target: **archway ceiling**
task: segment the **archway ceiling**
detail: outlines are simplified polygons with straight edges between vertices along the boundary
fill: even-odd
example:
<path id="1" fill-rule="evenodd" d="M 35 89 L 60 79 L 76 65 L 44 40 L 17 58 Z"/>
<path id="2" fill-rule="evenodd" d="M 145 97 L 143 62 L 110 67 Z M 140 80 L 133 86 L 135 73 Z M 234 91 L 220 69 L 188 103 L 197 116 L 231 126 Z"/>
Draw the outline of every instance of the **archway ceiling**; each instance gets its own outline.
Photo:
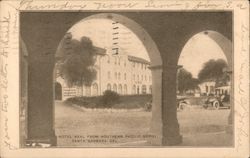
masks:
<path id="1" fill-rule="evenodd" d="M 113 12 L 128 17 L 136 22 L 146 30 L 155 42 L 160 51 L 163 59 L 170 53 L 174 53 L 172 58 L 176 58 L 187 41 L 195 34 L 202 31 L 209 30 L 217 31 L 232 41 L 232 12 Z M 60 41 L 69 28 L 71 27 L 79 21 L 91 15 L 99 13 L 108 13 L 106 12 L 58 12 L 33 13 L 26 12 L 21 14 L 21 21 L 24 20 L 26 21 L 21 23 L 21 35 L 27 45 L 29 52 L 36 51 L 37 48 L 45 47 L 46 52 L 35 57 L 35 59 L 38 59 L 45 55 L 53 55 Z"/>

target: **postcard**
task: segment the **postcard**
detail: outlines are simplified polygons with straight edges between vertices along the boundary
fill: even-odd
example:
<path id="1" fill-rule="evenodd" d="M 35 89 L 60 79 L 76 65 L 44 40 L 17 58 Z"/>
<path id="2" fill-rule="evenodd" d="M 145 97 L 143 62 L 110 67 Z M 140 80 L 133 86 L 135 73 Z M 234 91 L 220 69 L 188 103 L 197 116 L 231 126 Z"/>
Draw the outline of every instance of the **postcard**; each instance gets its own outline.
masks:
<path id="1" fill-rule="evenodd" d="M 1 54 L 0 58 L 1 86 L 1 155 L 4 158 L 23 157 L 106 157 L 143 157 L 147 158 L 164 157 L 237 157 L 244 158 L 249 157 L 249 2 L 241 0 L 211 0 L 207 1 L 175 0 L 62 0 L 58 1 L 48 0 L 2 0 L 0 4 L 0 26 Z"/>

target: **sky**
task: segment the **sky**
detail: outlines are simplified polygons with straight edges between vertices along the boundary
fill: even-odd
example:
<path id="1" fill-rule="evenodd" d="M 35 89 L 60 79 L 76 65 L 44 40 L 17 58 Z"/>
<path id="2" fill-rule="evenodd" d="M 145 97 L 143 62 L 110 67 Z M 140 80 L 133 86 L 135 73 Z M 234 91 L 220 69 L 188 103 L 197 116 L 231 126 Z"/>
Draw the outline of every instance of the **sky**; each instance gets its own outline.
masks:
<path id="1" fill-rule="evenodd" d="M 194 36 L 187 42 L 182 51 L 178 62 L 178 65 L 182 65 L 185 69 L 192 73 L 193 77 L 197 78 L 199 72 L 202 68 L 204 63 L 211 59 L 223 59 L 227 61 L 223 51 L 222 50 L 218 44 L 206 35 L 202 33 L 199 33 Z"/>
<path id="2" fill-rule="evenodd" d="M 114 24 L 113 23 L 115 22 L 109 19 L 93 19 L 82 22 L 80 22 L 73 26 L 68 32 L 72 33 L 74 39 L 78 39 L 79 40 L 82 36 L 86 36 L 90 38 L 95 46 L 103 48 L 105 48 L 109 54 L 111 49 L 116 47 L 116 46 L 123 49 L 128 55 L 132 55 L 138 57 L 140 57 L 149 61 L 149 57 L 147 52 L 144 46 L 137 36 L 129 29 L 123 25 L 118 23 Z M 118 34 L 112 35 L 117 32 L 119 32 L 119 36 Z M 118 27 L 118 29 L 113 29 L 114 27 Z M 118 43 L 114 46 L 113 43 Z M 117 38 L 118 36 L 118 39 L 114 39 L 112 38 Z"/>
<path id="3" fill-rule="evenodd" d="M 124 53 L 145 59 L 150 61 L 148 54 L 144 46 L 138 37 L 129 29 L 125 26 L 121 24 L 117 23 L 109 19 L 92 19 L 85 21 L 81 21 L 72 27 L 68 32 L 72 33 L 74 39 L 78 39 L 79 40 L 82 36 L 86 36 L 90 38 L 95 46 L 103 48 L 107 50 L 107 53 L 113 53 L 112 48 L 118 47 L 122 49 L 119 53 Z M 222 50 L 217 43 L 216 43 L 206 35 L 201 33 L 195 35 L 187 42 L 182 51 L 179 59 L 178 64 L 183 66 L 187 70 L 192 73 L 193 77 L 197 78 L 197 76 L 202 67 L 204 63 L 211 59 L 224 59 L 226 62 L 226 58 Z M 115 35 L 113 34 L 119 31 L 119 35 Z M 118 28 L 114 30 L 115 26 Z M 112 43 L 118 43 L 115 45 Z"/>

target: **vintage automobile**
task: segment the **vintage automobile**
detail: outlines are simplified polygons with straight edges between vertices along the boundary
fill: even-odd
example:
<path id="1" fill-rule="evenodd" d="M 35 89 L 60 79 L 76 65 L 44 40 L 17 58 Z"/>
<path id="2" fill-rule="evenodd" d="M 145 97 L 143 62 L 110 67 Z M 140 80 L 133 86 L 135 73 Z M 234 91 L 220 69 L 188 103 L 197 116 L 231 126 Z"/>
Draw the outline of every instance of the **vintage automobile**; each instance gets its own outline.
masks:
<path id="1" fill-rule="evenodd" d="M 185 96 L 177 96 L 177 109 L 180 110 L 184 110 L 185 106 L 190 105 L 190 104 L 187 99 L 189 98 Z M 151 111 L 152 107 L 152 100 L 150 100 L 150 101 L 146 103 L 144 107 L 146 111 Z"/>
<path id="2" fill-rule="evenodd" d="M 177 109 L 182 110 L 184 110 L 185 106 L 189 105 L 190 103 L 188 101 L 188 97 L 184 96 L 178 96 L 177 94 Z"/>
<path id="3" fill-rule="evenodd" d="M 206 109 L 209 107 L 211 107 L 215 109 L 219 109 L 223 107 L 224 108 L 230 108 L 230 95 L 224 95 L 226 94 L 219 96 L 208 96 L 207 99 L 205 99 L 203 107 Z"/>

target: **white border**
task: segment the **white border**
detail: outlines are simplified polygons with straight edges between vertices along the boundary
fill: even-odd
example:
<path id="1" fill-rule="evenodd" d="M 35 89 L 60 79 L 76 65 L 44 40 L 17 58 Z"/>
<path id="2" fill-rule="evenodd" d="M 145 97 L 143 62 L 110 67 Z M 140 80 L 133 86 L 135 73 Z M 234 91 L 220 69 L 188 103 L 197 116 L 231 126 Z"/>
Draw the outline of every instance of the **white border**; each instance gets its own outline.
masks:
<path id="1" fill-rule="evenodd" d="M 1 154 L 4 157 L 81 157 L 107 157 L 111 158 L 126 157 L 216 157 L 240 157 L 244 158 L 249 156 L 249 2 L 237 0 L 233 1 L 220 0 L 214 1 L 198 1 L 178 0 L 174 1 L 150 0 L 130 0 L 82 1 L 78 0 L 66 1 L 62 0 L 58 1 L 40 0 L 36 1 L 30 0 L 14 1 L 16 0 L 5 0 L 1 2 L 0 11 L 1 41 L 7 40 L 1 43 L 1 51 L 5 48 L 8 54 L 8 57 L 3 56 L 1 52 L 1 62 L 0 66 L 6 67 L 7 79 L 1 73 L 1 104 L 8 103 L 2 106 L 1 115 Z M 76 11 L 83 10 L 138 10 L 146 10 L 186 11 L 205 10 L 228 10 L 234 12 L 234 43 L 234 98 L 237 98 L 234 102 L 235 110 L 235 148 L 143 148 L 57 148 L 35 149 L 37 148 L 19 149 L 19 111 L 18 107 L 19 103 L 19 44 L 18 40 L 19 30 L 19 11 L 32 10 L 34 11 L 45 10 L 57 11 L 62 10 L 72 10 Z M 147 7 L 149 3 L 154 3 L 154 6 Z M 7 108 L 9 112 L 5 112 L 3 108 Z M 7 89 L 3 89 L 4 85 L 7 85 Z M 7 19 L 10 22 L 2 22 Z M 6 35 L 6 29 L 10 32 Z M 4 96 L 9 96 L 5 100 Z"/>

